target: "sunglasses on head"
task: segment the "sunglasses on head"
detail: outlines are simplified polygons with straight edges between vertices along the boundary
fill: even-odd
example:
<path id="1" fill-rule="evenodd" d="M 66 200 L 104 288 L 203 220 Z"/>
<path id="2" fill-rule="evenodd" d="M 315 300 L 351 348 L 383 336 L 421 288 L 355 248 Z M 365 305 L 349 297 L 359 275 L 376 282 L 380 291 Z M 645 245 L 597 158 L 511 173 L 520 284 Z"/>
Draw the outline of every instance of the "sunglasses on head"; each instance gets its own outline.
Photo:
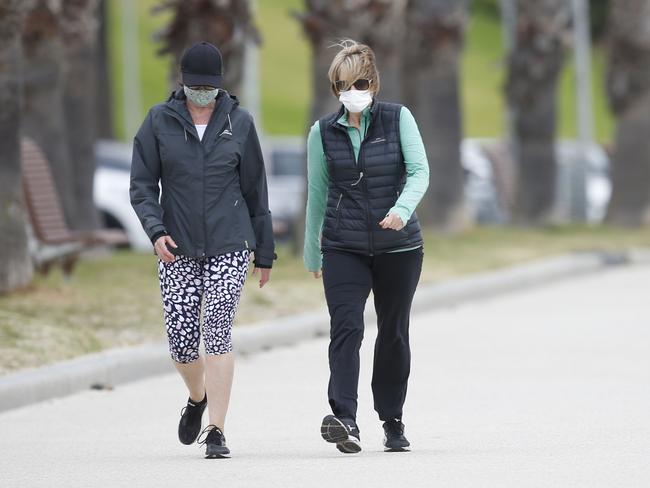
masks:
<path id="1" fill-rule="evenodd" d="M 340 92 L 349 90 L 353 85 L 356 90 L 368 90 L 372 81 L 368 79 L 358 79 L 352 83 L 343 80 L 339 80 L 334 83 L 336 90 Z"/>

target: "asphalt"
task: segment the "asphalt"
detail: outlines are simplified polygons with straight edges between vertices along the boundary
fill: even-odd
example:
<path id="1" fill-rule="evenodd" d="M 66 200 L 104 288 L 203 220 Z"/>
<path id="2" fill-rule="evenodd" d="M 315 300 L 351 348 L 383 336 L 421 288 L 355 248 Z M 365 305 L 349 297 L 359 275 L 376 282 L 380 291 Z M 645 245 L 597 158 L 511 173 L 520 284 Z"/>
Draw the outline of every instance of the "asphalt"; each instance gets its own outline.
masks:
<path id="1" fill-rule="evenodd" d="M 650 267 L 633 265 L 414 315 L 411 329 L 413 368 L 404 419 L 413 448 L 410 453 L 383 453 L 381 427 L 373 411 L 369 382 L 374 329 L 368 326 L 362 356 L 359 421 L 364 449 L 359 455 L 343 455 L 319 438 L 319 422 L 326 412 L 327 341 L 322 338 L 243 357 L 238 361 L 230 415 L 225 431 L 234 456 L 228 460 L 204 460 L 199 446 L 182 446 L 174 433 L 186 391 L 177 375 L 165 375 L 117 386 L 114 390 L 88 391 L 0 413 L 0 486 L 14 487 L 136 486 L 313 487 L 327 486 L 384 487 L 641 487 L 650 485 L 650 388 L 650 309 L 646 298 Z"/>

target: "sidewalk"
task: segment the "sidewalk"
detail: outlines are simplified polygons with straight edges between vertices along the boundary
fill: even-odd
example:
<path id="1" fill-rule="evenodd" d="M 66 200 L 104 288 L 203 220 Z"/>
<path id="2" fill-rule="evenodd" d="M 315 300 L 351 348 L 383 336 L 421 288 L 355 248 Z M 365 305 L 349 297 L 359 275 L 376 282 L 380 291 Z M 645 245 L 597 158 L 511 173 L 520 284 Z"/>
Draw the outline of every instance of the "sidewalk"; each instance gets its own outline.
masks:
<path id="1" fill-rule="evenodd" d="M 199 446 L 182 446 L 174 434 L 185 394 L 180 377 L 166 375 L 117 387 L 111 391 L 89 391 L 0 414 L 0 478 L 3 486 L 33 487 L 130 486 L 318 487 L 322 486 L 387 487 L 641 487 L 650 484 L 650 416 L 650 307 L 646 304 L 650 267 L 635 265 L 414 316 L 412 326 L 413 370 L 404 421 L 414 450 L 409 453 L 382 453 L 380 426 L 372 410 L 369 382 L 374 329 L 369 327 L 363 349 L 359 420 L 364 449 L 359 455 L 343 455 L 319 438 L 319 422 L 326 411 L 327 340 L 319 339 L 239 359 L 227 432 L 233 458 L 229 460 L 203 460 Z"/>

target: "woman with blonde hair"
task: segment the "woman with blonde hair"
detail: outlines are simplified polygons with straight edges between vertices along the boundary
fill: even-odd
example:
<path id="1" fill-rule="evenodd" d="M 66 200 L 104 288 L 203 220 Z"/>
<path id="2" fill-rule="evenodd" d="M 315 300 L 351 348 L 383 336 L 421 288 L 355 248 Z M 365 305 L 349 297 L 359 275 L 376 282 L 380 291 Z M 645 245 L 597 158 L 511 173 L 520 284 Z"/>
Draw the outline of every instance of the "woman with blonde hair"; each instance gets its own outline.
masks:
<path id="1" fill-rule="evenodd" d="M 322 420 L 321 436 L 346 454 L 361 451 L 359 428 L 356 422 L 360 348 L 364 331 L 363 313 L 369 293 L 373 291 L 378 330 L 375 346 L 372 385 L 375 409 L 383 422 L 385 451 L 405 451 L 410 445 L 405 436 L 402 417 L 410 368 L 409 321 L 412 299 L 419 280 L 423 257 L 423 241 L 415 209 L 428 187 L 428 162 L 418 127 L 410 111 L 402 105 L 378 101 L 380 81 L 373 51 L 366 45 L 349 40 L 342 42 L 328 72 L 332 91 L 342 104 L 339 110 L 322 118 L 312 126 L 308 138 L 308 195 L 304 254 L 305 267 L 318 279 L 322 276 L 331 322 L 329 353 L 330 376 L 328 394 L 332 413 Z"/>

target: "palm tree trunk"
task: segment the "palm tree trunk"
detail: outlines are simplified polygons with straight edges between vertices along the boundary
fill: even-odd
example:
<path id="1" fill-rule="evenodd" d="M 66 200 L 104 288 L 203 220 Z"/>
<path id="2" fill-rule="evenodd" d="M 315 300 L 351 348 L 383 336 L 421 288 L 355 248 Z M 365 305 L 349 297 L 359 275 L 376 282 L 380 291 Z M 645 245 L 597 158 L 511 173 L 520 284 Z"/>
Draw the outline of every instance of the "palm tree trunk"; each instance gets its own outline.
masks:
<path id="1" fill-rule="evenodd" d="M 101 139 L 114 139 L 111 83 L 107 25 L 108 21 L 108 0 L 100 0 L 98 9 L 99 23 L 97 31 L 97 54 L 95 60 L 97 86 L 96 90 L 97 96 L 95 105 L 96 109 L 95 115 L 96 119 L 97 137 Z"/>
<path id="2" fill-rule="evenodd" d="M 557 83 L 564 61 L 570 23 L 570 2 L 563 0 L 517 0 L 517 27 L 515 45 L 508 59 L 508 76 L 505 89 L 512 116 L 513 126 L 513 152 L 519 168 L 516 200 L 514 215 L 516 222 L 529 224 L 542 224 L 548 222 L 555 202 L 556 164 L 554 147 L 556 132 Z"/>
<path id="3" fill-rule="evenodd" d="M 610 13 L 609 46 L 609 60 L 607 82 L 609 101 L 618 121 L 612 164 L 612 175 L 613 191 L 606 218 L 608 222 L 620 225 L 633 226 L 650 225 L 650 70 L 650 0 L 612 0 Z"/>
<path id="4" fill-rule="evenodd" d="M 232 94 L 241 95 L 244 70 L 244 53 L 248 42 L 261 43 L 260 35 L 253 22 L 249 0 L 162 0 L 153 12 L 171 10 L 173 13 L 171 23 L 155 36 L 165 43 L 157 53 L 161 55 L 171 54 L 173 60 L 170 72 L 170 85 L 174 90 L 180 82 L 179 71 L 180 59 L 185 49 L 196 42 L 207 41 L 216 45 L 222 54 L 224 69 L 224 88 Z"/>
<path id="5" fill-rule="evenodd" d="M 418 215 L 424 224 L 429 224 L 446 231 L 456 231 L 468 225 L 468 213 L 464 202 L 463 183 L 460 148 L 462 139 L 462 123 L 459 87 L 460 70 L 459 66 L 468 11 L 466 0 L 451 2 L 444 0 L 410 0 L 406 13 L 407 34 L 403 52 L 403 86 L 404 100 L 415 116 L 426 147 L 430 169 L 430 187 L 418 210 Z"/>
<path id="6" fill-rule="evenodd" d="M 23 133 L 35 140 L 49 160 L 68 225 L 76 221 L 76 208 L 73 171 L 67 141 L 65 109 L 63 102 L 66 66 L 61 22 L 62 4 L 46 0 L 35 0 L 34 5 L 28 12 L 23 33 L 23 43 L 24 55 L 23 62 L 24 102 Z"/>
<path id="7" fill-rule="evenodd" d="M 33 270 L 28 251 L 26 228 L 27 217 L 23 204 L 20 164 L 21 81 L 21 30 L 25 5 L 24 0 L 8 0 L 0 3 L 0 107 L 0 152 L 2 159 L 0 166 L 0 246 L 2 253 L 0 260 L 0 294 L 9 292 L 28 283 L 32 279 Z"/>
<path id="8" fill-rule="evenodd" d="M 99 217 L 93 199 L 93 187 L 95 168 L 94 144 L 96 139 L 97 80 L 94 68 L 97 54 L 96 33 L 98 24 L 97 13 L 98 0 L 64 0 L 63 5 L 62 19 L 66 64 L 63 100 L 68 150 L 70 157 L 71 172 L 73 177 L 72 186 L 76 210 L 74 218 L 70 224 L 73 229 L 89 230 L 99 228 Z"/>

